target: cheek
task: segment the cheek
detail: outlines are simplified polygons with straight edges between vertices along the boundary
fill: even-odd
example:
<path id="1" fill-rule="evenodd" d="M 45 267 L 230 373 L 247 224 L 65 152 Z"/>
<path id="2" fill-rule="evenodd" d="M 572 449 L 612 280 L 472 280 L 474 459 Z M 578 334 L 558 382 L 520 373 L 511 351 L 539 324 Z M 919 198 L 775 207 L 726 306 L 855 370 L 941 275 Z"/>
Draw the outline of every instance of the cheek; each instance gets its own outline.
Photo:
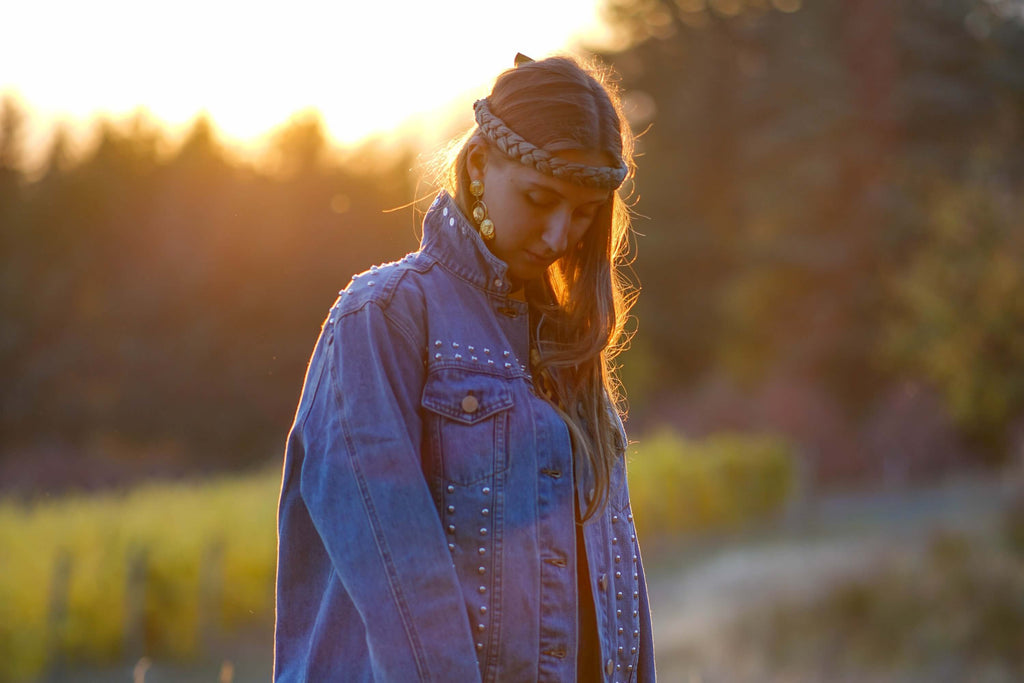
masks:
<path id="1" fill-rule="evenodd" d="M 505 235 L 509 243 L 516 243 L 531 239 L 533 234 L 538 231 L 539 220 L 527 207 L 511 203 L 503 216 L 503 221 L 505 228 Z"/>

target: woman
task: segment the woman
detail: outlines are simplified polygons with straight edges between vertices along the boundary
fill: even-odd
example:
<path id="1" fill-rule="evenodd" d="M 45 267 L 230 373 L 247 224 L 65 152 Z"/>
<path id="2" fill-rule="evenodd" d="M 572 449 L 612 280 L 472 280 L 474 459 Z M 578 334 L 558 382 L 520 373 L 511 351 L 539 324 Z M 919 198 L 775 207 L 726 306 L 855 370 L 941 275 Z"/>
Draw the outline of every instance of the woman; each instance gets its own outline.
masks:
<path id="1" fill-rule="evenodd" d="M 625 316 L 624 285 L 616 270 L 625 246 L 629 218 L 616 192 L 631 167 L 632 140 L 615 95 L 598 73 L 564 57 L 532 62 L 517 55 L 517 67 L 499 76 L 489 97 L 474 104 L 477 123 L 448 172 L 445 186 L 425 216 L 421 250 L 355 277 L 333 306 L 313 354 L 288 444 L 280 499 L 275 681 L 654 681 L 650 614 L 625 478 L 624 439 L 609 362 Z"/>

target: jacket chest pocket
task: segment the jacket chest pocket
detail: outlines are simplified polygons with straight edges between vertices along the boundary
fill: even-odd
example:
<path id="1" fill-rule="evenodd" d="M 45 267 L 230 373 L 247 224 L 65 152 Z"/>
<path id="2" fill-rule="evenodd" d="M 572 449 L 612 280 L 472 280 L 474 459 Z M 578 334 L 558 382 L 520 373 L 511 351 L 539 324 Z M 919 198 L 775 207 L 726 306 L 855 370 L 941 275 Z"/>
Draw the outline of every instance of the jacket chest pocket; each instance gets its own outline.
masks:
<path id="1" fill-rule="evenodd" d="M 508 437 L 510 410 L 514 404 L 511 388 L 505 379 L 446 367 L 431 374 L 425 383 L 421 404 L 424 409 L 426 435 L 432 461 L 446 482 L 463 485 L 470 485 L 491 477 L 508 467 Z"/>

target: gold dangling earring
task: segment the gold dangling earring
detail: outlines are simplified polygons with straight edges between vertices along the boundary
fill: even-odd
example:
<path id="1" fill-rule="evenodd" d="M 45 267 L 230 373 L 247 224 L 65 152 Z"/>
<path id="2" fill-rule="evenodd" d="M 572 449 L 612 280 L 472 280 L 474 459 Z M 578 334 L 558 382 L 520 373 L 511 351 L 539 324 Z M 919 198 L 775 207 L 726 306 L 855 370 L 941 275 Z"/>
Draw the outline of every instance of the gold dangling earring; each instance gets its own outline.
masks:
<path id="1" fill-rule="evenodd" d="M 478 180 L 473 180 L 470 184 L 470 192 L 474 196 L 475 200 L 472 210 L 473 219 L 478 224 L 480 233 L 483 239 L 490 241 L 494 239 L 495 235 L 494 223 L 489 219 L 487 208 L 482 199 L 484 191 L 484 185 L 482 181 Z"/>

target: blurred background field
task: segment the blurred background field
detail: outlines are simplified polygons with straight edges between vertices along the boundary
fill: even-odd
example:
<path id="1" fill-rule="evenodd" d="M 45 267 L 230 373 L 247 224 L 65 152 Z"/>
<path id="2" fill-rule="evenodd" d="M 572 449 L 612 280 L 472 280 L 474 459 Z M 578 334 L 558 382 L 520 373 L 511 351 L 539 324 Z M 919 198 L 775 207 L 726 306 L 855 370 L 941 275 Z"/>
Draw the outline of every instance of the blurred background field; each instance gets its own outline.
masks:
<path id="1" fill-rule="evenodd" d="M 629 401 L 630 477 L 640 534 L 650 563 L 659 656 L 668 681 L 996 681 L 1024 679 L 1020 480 L 1024 459 L 1024 1 L 1008 0 L 600 0 L 601 34 L 574 37 L 574 50 L 597 53 L 619 70 L 627 117 L 639 133 L 634 274 L 642 286 L 630 347 L 619 360 Z M 433 192 L 425 176 L 433 151 L 472 123 L 470 103 L 518 49 L 530 53 L 529 30 L 492 36 L 509 54 L 493 65 L 482 53 L 472 66 L 480 85 L 455 85 L 462 57 L 442 52 L 420 5 L 390 9 L 416 17 L 426 42 L 363 28 L 380 43 L 338 69 L 334 54 L 277 51 L 284 66 L 235 65 L 239 89 L 204 90 L 211 106 L 174 132 L 161 110 L 141 108 L 39 131 L 43 114 L 13 88 L 0 93 L 0 663 L 0 680 L 265 680 L 269 668 L 275 508 L 280 457 L 313 341 L 336 292 L 357 272 L 417 248 L 419 213 Z M 411 80 L 453 85 L 445 115 L 357 139 L 337 126 L 330 99 L 360 111 L 403 83 L 363 93 L 357 74 L 385 72 L 384 52 L 438 71 Z M 235 92 L 237 114 L 254 91 L 293 95 L 291 80 L 312 83 L 324 102 L 296 101 L 295 114 L 248 146 L 240 146 L 220 92 Z M 216 21 L 192 46 L 214 64 L 224 64 L 230 24 L 216 2 Z M 107 24 L 83 17 L 82 35 L 99 36 Z M 154 59 L 132 38 L 140 70 Z M 508 17 L 509 26 L 540 24 L 536 16 Z"/>
<path id="2" fill-rule="evenodd" d="M 0 655 L 5 663 L 0 681 L 30 680 L 48 672 L 60 679 L 62 671 L 76 666 L 109 667 L 127 658 L 146 656 L 161 662 L 206 663 L 233 650 L 240 635 L 269 637 L 273 621 L 273 593 L 276 556 L 275 507 L 281 472 L 276 469 L 197 483 L 145 484 L 124 493 L 93 494 L 31 504 L 7 502 L 0 510 Z M 642 532 L 666 539 L 686 532 L 727 530 L 777 513 L 788 498 L 792 469 L 791 455 L 782 443 L 724 434 L 704 443 L 687 442 L 663 430 L 634 459 L 631 474 L 633 508 Z M 255 657 L 265 663 L 269 649 Z"/>

